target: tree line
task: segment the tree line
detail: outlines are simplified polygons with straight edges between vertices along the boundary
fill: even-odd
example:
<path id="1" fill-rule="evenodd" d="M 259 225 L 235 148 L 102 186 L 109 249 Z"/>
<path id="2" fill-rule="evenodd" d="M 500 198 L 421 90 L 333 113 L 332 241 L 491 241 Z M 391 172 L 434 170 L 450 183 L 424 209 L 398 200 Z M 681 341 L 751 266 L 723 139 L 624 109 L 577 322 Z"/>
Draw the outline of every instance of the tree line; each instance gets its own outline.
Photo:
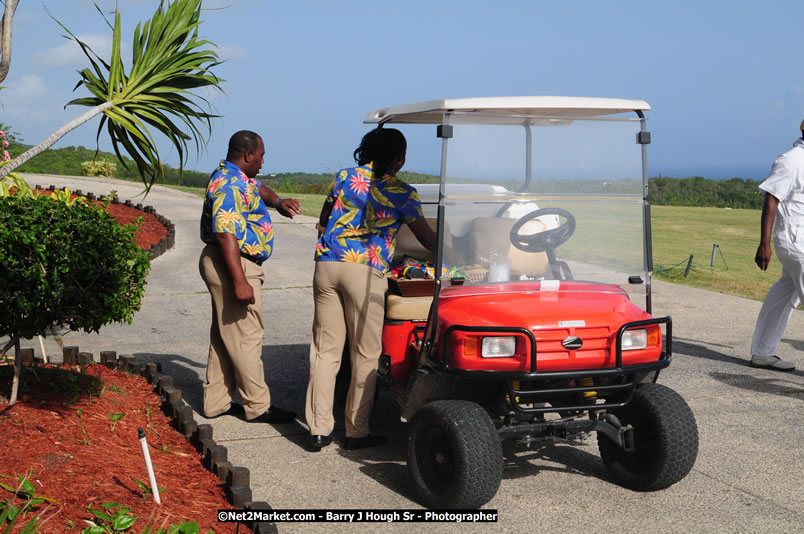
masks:
<path id="1" fill-rule="evenodd" d="M 727 180 L 715 180 L 701 177 L 672 178 L 668 177 L 649 178 L 649 201 L 655 205 L 696 206 L 705 207 L 761 209 L 763 198 L 758 186 L 759 182 L 751 179 L 735 178 Z M 92 150 L 81 146 L 72 147 L 50 149 L 20 167 L 19 171 L 40 174 L 83 175 L 82 163 L 91 160 L 118 161 L 114 154 Z M 334 178 L 334 173 L 314 173 L 294 172 L 261 175 L 259 179 L 278 192 L 292 194 L 326 194 Z M 185 169 L 181 174 L 178 169 L 166 167 L 164 180 L 157 181 L 166 184 L 205 187 L 210 173 Z M 615 182 L 578 181 L 568 189 L 590 193 L 617 193 L 623 190 L 633 190 L 633 186 Z M 124 157 L 128 167 L 118 164 L 114 178 L 135 181 L 141 179 L 134 162 Z M 401 171 L 400 178 L 409 183 L 439 183 L 438 175 Z M 26 146 L 12 142 L 8 149 L 13 153 L 20 153 Z M 533 193 L 550 184 L 540 182 L 532 184 Z"/>
<path id="2" fill-rule="evenodd" d="M 80 176 L 84 175 L 82 164 L 88 161 L 99 161 L 116 163 L 114 178 L 132 181 L 141 181 L 141 176 L 134 161 L 124 156 L 121 158 L 125 165 L 114 154 L 86 148 L 82 146 L 70 146 L 62 148 L 47 150 L 19 167 L 18 172 L 38 174 L 49 174 L 73 176 Z M 156 183 L 160 183 L 192 186 L 205 187 L 210 173 L 187 170 L 182 172 L 178 169 L 165 166 L 165 180 L 158 179 Z M 8 148 L 12 155 L 21 153 L 31 147 L 18 143 L 11 142 Z"/>
<path id="3" fill-rule="evenodd" d="M 751 179 L 735 178 L 727 180 L 714 180 L 701 177 L 677 178 L 658 177 L 649 179 L 649 201 L 656 205 L 693 206 L 707 207 L 761 209 L 764 197 L 758 187 L 760 182 Z"/>

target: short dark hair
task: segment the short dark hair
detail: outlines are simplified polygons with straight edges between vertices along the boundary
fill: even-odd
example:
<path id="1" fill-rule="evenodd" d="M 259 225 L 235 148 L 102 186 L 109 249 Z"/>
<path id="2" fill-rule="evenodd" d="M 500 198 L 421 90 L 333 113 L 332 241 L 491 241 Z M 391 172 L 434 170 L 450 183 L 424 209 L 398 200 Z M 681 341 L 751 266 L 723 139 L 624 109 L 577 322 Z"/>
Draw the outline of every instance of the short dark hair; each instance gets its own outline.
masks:
<path id="1" fill-rule="evenodd" d="M 227 155 L 226 159 L 229 160 L 238 155 L 256 151 L 259 141 L 261 138 L 257 133 L 247 130 L 241 130 L 232 135 L 229 141 Z"/>
<path id="2" fill-rule="evenodd" d="M 353 153 L 354 158 L 358 165 L 363 165 L 373 162 L 373 169 L 377 178 L 382 176 L 391 170 L 392 160 L 397 156 L 405 154 L 407 145 L 404 135 L 397 129 L 379 127 L 365 134 L 361 141 L 360 145 Z"/>

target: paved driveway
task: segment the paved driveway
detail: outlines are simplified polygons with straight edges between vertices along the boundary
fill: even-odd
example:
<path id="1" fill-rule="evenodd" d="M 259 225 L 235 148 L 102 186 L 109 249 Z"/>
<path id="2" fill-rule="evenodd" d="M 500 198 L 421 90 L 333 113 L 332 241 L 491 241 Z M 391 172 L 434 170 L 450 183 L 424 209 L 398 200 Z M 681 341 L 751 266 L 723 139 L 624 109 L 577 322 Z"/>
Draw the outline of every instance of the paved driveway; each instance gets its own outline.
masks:
<path id="1" fill-rule="evenodd" d="M 499 523 L 491 524 L 279 524 L 280 532 L 575 532 L 587 530 L 606 532 L 798 532 L 804 530 L 804 370 L 804 313 L 796 310 L 778 355 L 796 362 L 800 370 L 785 374 L 746 366 L 751 334 L 761 302 L 659 282 L 654 285 L 654 315 L 671 314 L 674 326 L 674 363 L 659 380 L 682 394 L 691 405 L 700 427 L 700 453 L 691 475 L 669 489 L 653 493 L 634 493 L 609 482 L 592 437 L 580 447 L 557 445 L 531 449 L 514 446 L 506 447 L 504 479 L 497 495 L 486 507 L 499 510 Z M 305 452 L 306 428 L 301 422 L 278 429 L 265 424 L 248 424 L 228 416 L 212 421 L 215 438 L 227 447 L 232 464 L 250 467 L 254 500 L 266 500 L 276 509 L 419 509 L 412 495 L 405 464 L 407 425 L 399 422 L 397 412 L 388 398 L 381 397 L 373 415 L 373 428 L 394 438 L 388 447 L 346 453 L 335 444 L 318 453 Z M 189 404 L 199 413 L 210 317 L 209 297 L 198 274 L 197 261 L 202 245 L 197 234 L 201 199 L 156 185 L 145 201 L 176 224 L 176 246 L 153 262 L 142 310 L 136 314 L 132 325 L 103 327 L 101 335 L 66 334 L 62 342 L 97 354 L 104 349 L 133 354 L 143 361 L 161 361 L 164 371 L 173 375 Z M 312 277 L 315 234 L 312 217 L 299 217 L 292 222 L 276 216 L 276 252 L 265 266 L 264 313 L 266 328 L 263 351 L 267 379 L 276 403 L 294 408 L 302 415 L 307 377 L 307 355 L 312 317 Z M 114 180 L 27 175 L 29 183 L 62 186 L 103 194 L 116 189 L 121 199 L 136 198 L 141 186 Z M 337 418 L 336 442 L 343 439 L 342 418 Z M 47 340 L 46 351 L 61 354 L 54 341 Z"/>

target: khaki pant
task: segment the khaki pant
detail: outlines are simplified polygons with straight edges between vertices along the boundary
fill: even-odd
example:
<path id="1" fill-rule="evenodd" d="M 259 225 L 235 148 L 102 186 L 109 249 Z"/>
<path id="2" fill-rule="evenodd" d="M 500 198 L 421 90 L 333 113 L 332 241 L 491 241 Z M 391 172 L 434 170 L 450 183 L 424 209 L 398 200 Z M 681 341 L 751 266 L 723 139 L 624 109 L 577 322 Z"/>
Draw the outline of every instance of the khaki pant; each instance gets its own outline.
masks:
<path id="1" fill-rule="evenodd" d="M 254 290 L 255 304 L 243 305 L 234 298 L 234 287 L 220 247 L 208 245 L 203 249 L 199 262 L 199 271 L 211 295 L 212 311 L 209 352 L 203 398 L 204 414 L 210 418 L 229 410 L 236 388 L 242 398 L 246 419 L 252 419 L 264 413 L 271 405 L 270 393 L 265 380 L 261 357 L 264 328 L 261 311 L 262 303 L 261 288 L 264 278 L 262 267 L 242 257 L 241 262 L 247 280 Z"/>
<path id="2" fill-rule="evenodd" d="M 312 435 L 329 435 L 334 427 L 333 407 L 336 376 L 340 366 L 344 344 L 348 337 L 352 371 L 345 409 L 345 428 L 347 437 L 363 437 L 369 434 L 369 420 L 374 398 L 378 360 L 382 349 L 382 333 L 384 309 L 384 297 L 387 287 L 386 276 L 378 270 L 367 265 L 319 260 L 316 264 L 313 284 L 315 308 L 310 354 L 310 374 L 306 402 L 306 418 Z"/>

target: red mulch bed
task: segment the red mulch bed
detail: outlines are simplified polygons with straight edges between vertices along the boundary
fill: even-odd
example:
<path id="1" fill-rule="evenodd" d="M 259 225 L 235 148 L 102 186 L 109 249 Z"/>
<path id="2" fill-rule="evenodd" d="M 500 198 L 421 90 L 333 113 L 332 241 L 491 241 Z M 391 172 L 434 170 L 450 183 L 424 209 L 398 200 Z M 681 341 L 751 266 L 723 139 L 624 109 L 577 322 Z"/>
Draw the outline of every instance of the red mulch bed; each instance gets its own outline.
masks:
<path id="1" fill-rule="evenodd" d="M 197 521 L 202 533 L 212 530 L 217 533 L 250 532 L 247 528 L 230 523 L 218 523 L 216 510 L 231 508 L 218 477 L 203 468 L 200 455 L 183 435 L 170 426 L 170 420 L 160 409 L 161 401 L 144 378 L 95 365 L 84 368 L 48 365 L 23 368 L 21 392 L 15 405 L 0 404 L 0 484 L 17 487 L 17 476 L 27 476 L 34 485 L 36 494 L 53 500 L 43 516 L 47 521 L 39 532 L 78 532 L 89 525 L 84 520 L 96 520 L 87 508 L 101 509 L 102 503 L 123 503 L 138 518 L 130 530 L 138 533 L 146 526 L 162 528 L 185 521 Z M 107 210 L 122 225 L 143 217 L 137 236 L 137 245 L 147 250 L 168 234 L 167 229 L 151 214 L 121 204 L 109 204 Z M 137 480 L 150 485 L 137 432 L 138 428 L 144 428 L 158 487 L 165 488 L 161 493 L 161 506 L 154 503 L 150 494 L 144 498 Z M 0 368 L 0 396 L 10 395 L 13 366 L 3 364 Z M 25 525 L 35 512 L 44 510 L 50 501 L 46 501 L 16 525 Z M 12 492 L 0 488 L 0 502 L 14 499 Z M 112 426 L 110 414 L 124 415 Z"/>
<path id="2" fill-rule="evenodd" d="M 50 517 L 41 532 L 59 532 L 85 528 L 93 517 L 87 508 L 100 509 L 103 503 L 114 502 L 130 507 L 137 519 L 131 532 L 139 532 L 147 525 L 164 524 L 163 528 L 187 519 L 198 522 L 201 532 L 238 532 L 234 524 L 218 523 L 216 510 L 230 508 L 218 478 L 202 467 L 200 455 L 183 435 L 170 426 L 170 421 L 160 408 L 160 399 L 143 377 L 120 372 L 97 364 L 83 368 L 64 366 L 37 366 L 24 368 L 21 393 L 15 406 L 0 403 L 0 474 L 12 478 L 0 478 L 0 482 L 10 486 L 17 486 L 17 476 L 32 472 L 29 477 L 37 494 L 55 500 L 43 517 Z M 155 505 L 150 494 L 145 499 L 136 480 L 150 484 L 138 435 L 138 428 L 144 428 L 158 487 L 165 488 L 160 494 L 162 506 Z M 0 366 L 0 392 L 6 396 L 10 391 L 13 366 Z M 111 414 L 125 414 L 112 428 Z M 12 493 L 0 488 L 0 498 L 11 499 Z"/>
<path id="3" fill-rule="evenodd" d="M 136 234 L 136 242 L 139 247 L 148 250 L 152 245 L 157 244 L 168 235 L 168 229 L 152 214 L 146 213 L 138 209 L 120 204 L 114 204 L 110 203 L 105 209 L 121 225 L 126 225 L 134 222 L 140 217 L 144 217 Z M 99 207 L 103 205 L 99 200 L 86 201 Z M 38 190 L 44 194 L 51 194 L 54 192 L 47 190 Z M 76 198 L 76 195 L 71 195 L 71 198 Z"/>
<path id="4" fill-rule="evenodd" d="M 144 217 L 136 234 L 136 242 L 139 247 L 148 250 L 152 245 L 157 244 L 168 235 L 168 230 L 154 215 L 120 204 L 111 204 L 105 209 L 122 225 L 130 224 L 140 217 Z"/>

